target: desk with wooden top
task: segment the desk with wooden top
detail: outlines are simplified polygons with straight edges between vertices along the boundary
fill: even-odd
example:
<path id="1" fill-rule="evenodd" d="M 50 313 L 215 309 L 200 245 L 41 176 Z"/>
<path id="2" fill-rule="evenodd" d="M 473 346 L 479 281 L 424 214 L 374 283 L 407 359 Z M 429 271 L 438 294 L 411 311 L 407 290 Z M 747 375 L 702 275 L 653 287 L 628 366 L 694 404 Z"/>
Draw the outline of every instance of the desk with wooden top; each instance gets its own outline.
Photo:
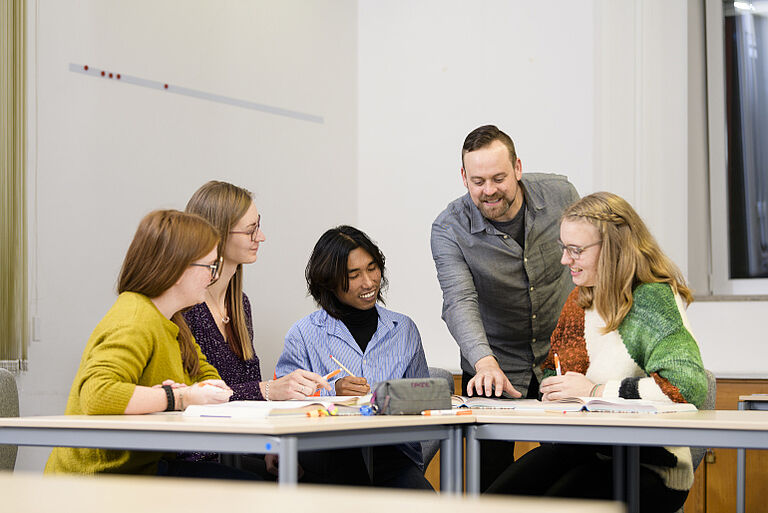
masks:
<path id="1" fill-rule="evenodd" d="M 739 448 L 737 451 L 737 513 L 745 513 L 746 503 L 746 455 L 745 448 Z M 738 410 L 742 411 L 749 410 L 759 410 L 768 411 L 768 394 L 754 394 L 752 395 L 743 395 L 739 396 Z M 768 413 L 764 418 L 764 422 L 768 422 Z"/>
<path id="2" fill-rule="evenodd" d="M 762 412 L 708 410 L 659 414 L 578 412 L 562 413 L 515 411 L 490 411 L 474 410 L 476 423 L 465 426 L 467 486 L 468 493 L 477 494 L 479 490 L 480 464 L 479 439 L 597 444 L 625 446 L 628 452 L 624 462 L 622 457 L 614 458 L 614 479 L 617 484 L 616 497 L 625 496 L 621 483 L 627 482 L 626 498 L 630 513 L 637 511 L 639 504 L 639 446 L 687 446 L 768 449 L 768 422 Z"/>
<path id="3" fill-rule="evenodd" d="M 441 489 L 447 492 L 461 492 L 462 457 L 461 452 L 462 433 L 460 425 L 474 421 L 473 417 L 457 416 L 437 417 L 411 416 L 346 416 L 309 418 L 305 417 L 245 419 L 185 417 L 178 413 L 165 414 L 100 416 L 51 416 L 8 418 L 0 418 L 0 444 L 77 447 L 109 449 L 162 451 L 170 452 L 195 451 L 240 454 L 278 454 L 280 458 L 279 484 L 292 485 L 297 482 L 298 451 L 371 446 L 440 439 L 441 443 Z"/>
<path id="4" fill-rule="evenodd" d="M 616 502 L 510 497 L 447 497 L 421 491 L 315 486 L 307 485 L 297 489 L 287 490 L 273 484 L 261 483 L 124 476 L 47 476 L 0 473 L 0 495 L 4 511 L 16 513 L 36 513 L 42 511 L 55 511 L 59 513 L 134 513 L 144 511 L 160 511 L 164 513 L 188 513 L 192 511 L 216 511 L 230 513 L 261 511 L 311 512 L 321 510 L 339 513 L 385 513 L 419 511 L 439 511 L 443 513 L 467 513 L 473 511 L 489 513 L 620 513 L 624 511 L 623 505 Z"/>

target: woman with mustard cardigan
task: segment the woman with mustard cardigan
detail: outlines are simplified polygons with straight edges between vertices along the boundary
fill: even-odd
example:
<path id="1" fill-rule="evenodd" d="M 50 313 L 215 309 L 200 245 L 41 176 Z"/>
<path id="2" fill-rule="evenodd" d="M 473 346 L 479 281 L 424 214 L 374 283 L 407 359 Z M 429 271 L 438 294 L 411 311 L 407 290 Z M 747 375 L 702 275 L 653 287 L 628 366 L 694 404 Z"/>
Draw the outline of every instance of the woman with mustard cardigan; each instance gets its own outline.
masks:
<path id="1" fill-rule="evenodd" d="M 65 414 L 72 415 L 140 414 L 184 409 L 188 405 L 226 402 L 233 393 L 201 353 L 180 311 L 205 300 L 206 288 L 218 278 L 221 262 L 217 254 L 218 233 L 208 222 L 198 216 L 173 210 L 151 212 L 141 222 L 126 255 L 118 282 L 119 297 L 94 330 L 86 346 L 69 395 Z M 56 447 L 46 465 L 45 473 L 110 473 L 221 477 L 252 477 L 216 463 L 176 461 L 173 454 L 152 452 Z"/>

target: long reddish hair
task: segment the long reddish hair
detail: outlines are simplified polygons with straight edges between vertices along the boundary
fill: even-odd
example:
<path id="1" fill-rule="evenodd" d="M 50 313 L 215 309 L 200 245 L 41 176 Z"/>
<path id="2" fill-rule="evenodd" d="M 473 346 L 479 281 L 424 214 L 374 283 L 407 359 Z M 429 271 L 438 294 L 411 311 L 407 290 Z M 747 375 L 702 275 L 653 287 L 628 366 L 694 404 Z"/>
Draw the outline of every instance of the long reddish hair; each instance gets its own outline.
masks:
<path id="1" fill-rule="evenodd" d="M 196 215 L 180 212 L 176 210 L 158 210 L 150 213 L 143 218 L 129 247 L 124 260 L 117 285 L 118 293 L 133 292 L 152 298 L 158 297 L 173 286 L 193 262 L 207 255 L 217 246 L 219 239 L 216 229 L 204 219 Z M 178 325 L 179 331 L 178 339 L 184 368 L 191 377 L 197 376 L 200 371 L 199 360 L 193 336 L 180 311 L 171 316 L 171 321 Z"/>

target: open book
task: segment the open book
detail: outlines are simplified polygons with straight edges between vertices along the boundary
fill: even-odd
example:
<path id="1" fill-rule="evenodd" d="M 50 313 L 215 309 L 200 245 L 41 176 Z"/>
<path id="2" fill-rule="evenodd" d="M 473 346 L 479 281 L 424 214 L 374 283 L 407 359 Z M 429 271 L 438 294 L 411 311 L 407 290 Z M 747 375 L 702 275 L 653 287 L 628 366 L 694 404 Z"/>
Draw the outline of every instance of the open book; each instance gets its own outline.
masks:
<path id="1" fill-rule="evenodd" d="M 344 415 L 359 414 L 359 405 L 370 404 L 370 396 L 323 396 L 325 397 L 305 400 L 275 401 L 233 401 L 219 404 L 203 405 L 192 405 L 186 408 L 182 415 L 186 417 L 216 417 L 250 419 L 254 419 L 278 416 L 298 415 L 303 416 L 311 412 L 316 412 L 320 409 L 326 409 L 332 405 L 338 409 L 338 414 Z"/>
<path id="2" fill-rule="evenodd" d="M 534 411 L 580 411 L 629 412 L 661 413 L 685 411 L 697 411 L 693 404 L 642 400 L 638 399 L 609 398 L 599 397 L 572 397 L 554 401 L 540 401 L 533 399 L 509 399 L 491 398 L 480 396 L 471 397 L 455 395 L 452 398 L 452 407 L 457 408 L 488 409 L 504 409 Z"/>
<path id="3" fill-rule="evenodd" d="M 521 400 L 479 396 L 473 396 L 471 397 L 459 395 L 452 395 L 451 398 L 452 407 L 457 408 L 502 409 L 516 409 L 524 402 L 541 403 L 533 399 L 525 399 Z"/>
<path id="4" fill-rule="evenodd" d="M 666 413 L 675 412 L 698 411 L 694 404 L 687 403 L 680 403 L 661 401 L 654 401 L 639 399 L 609 398 L 600 397 L 572 397 L 554 401 L 545 401 L 541 403 L 546 410 L 572 411 L 613 412 L 642 413 Z"/>

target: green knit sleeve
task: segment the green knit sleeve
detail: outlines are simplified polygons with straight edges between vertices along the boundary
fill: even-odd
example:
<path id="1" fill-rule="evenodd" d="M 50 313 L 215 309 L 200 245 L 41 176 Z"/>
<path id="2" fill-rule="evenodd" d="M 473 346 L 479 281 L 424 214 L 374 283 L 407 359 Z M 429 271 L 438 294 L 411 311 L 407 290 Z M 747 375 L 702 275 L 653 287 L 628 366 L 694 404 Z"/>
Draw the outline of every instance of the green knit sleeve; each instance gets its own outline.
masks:
<path id="1" fill-rule="evenodd" d="M 666 395 L 674 400 L 683 400 L 699 407 L 705 401 L 707 393 L 707 379 L 699 349 L 695 339 L 685 325 L 671 288 L 667 283 L 642 284 L 635 290 L 633 306 L 619 328 L 623 340 L 633 359 L 648 375 L 654 377 L 656 383 Z"/>
<path id="2" fill-rule="evenodd" d="M 121 325 L 107 330 L 97 338 L 86 356 L 79 375 L 80 381 L 80 404 L 82 412 L 86 414 L 123 414 L 137 384 L 152 354 L 153 344 L 151 334 L 135 325 Z"/>

